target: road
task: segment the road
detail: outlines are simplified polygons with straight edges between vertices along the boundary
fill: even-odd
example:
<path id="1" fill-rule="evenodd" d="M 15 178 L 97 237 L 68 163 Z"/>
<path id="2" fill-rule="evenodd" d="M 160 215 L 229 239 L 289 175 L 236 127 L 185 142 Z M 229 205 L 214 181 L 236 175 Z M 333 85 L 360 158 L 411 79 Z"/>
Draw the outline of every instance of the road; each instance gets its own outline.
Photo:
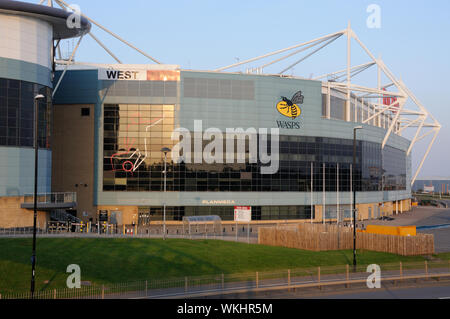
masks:
<path id="1" fill-rule="evenodd" d="M 450 299 L 450 280 L 440 281 L 421 281 L 418 283 L 413 280 L 408 282 L 398 283 L 394 283 L 389 281 L 383 282 L 381 288 L 368 289 L 364 284 L 356 285 L 352 285 L 349 289 L 343 286 L 323 287 L 320 291 L 317 287 L 313 288 L 305 288 L 294 291 L 283 290 L 258 293 L 253 292 L 227 295 L 220 296 L 224 299 L 238 299 L 242 298 L 253 299 Z"/>
<path id="2" fill-rule="evenodd" d="M 434 229 L 428 229 L 418 230 L 418 232 L 423 233 L 433 234 L 435 241 L 435 253 L 450 252 L 450 227 L 446 228 Z M 450 224 L 450 209 L 436 209 L 440 211 L 439 212 L 419 221 L 415 226 L 428 226 L 439 225 Z"/>
<path id="3" fill-rule="evenodd" d="M 430 207 L 419 207 L 414 209 L 410 212 L 407 212 L 402 214 L 391 216 L 396 219 L 390 221 L 373 220 L 361 222 L 365 225 L 379 225 L 402 226 L 414 225 L 418 227 L 423 226 L 432 226 L 450 224 L 450 209 Z M 450 252 L 450 227 L 445 228 L 416 230 L 421 233 L 433 234 L 435 239 L 435 253 Z"/>
<path id="4" fill-rule="evenodd" d="M 320 299 L 446 299 L 450 300 L 450 284 L 444 286 L 424 287 L 389 289 L 384 288 L 355 292 L 341 293 L 325 295 L 320 296 Z"/>

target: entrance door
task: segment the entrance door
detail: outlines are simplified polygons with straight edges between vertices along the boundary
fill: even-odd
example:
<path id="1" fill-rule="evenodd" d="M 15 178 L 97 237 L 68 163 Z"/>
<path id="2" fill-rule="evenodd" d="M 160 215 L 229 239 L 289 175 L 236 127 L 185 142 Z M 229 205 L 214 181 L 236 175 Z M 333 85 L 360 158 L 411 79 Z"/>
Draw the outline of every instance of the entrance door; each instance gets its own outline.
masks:
<path id="1" fill-rule="evenodd" d="M 122 225 L 122 212 L 120 211 L 111 211 L 110 219 L 110 223 L 116 225 Z"/>

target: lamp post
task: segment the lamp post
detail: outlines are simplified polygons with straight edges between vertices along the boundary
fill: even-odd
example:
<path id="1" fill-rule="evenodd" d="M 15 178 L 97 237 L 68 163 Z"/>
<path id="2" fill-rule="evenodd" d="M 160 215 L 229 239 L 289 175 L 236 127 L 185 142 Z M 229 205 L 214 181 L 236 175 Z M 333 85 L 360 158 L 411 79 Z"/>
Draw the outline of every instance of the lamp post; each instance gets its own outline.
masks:
<path id="1" fill-rule="evenodd" d="M 354 183 L 355 183 L 355 178 L 352 178 L 353 200 L 353 208 L 352 206 L 353 216 L 353 266 L 355 272 L 356 270 L 356 264 L 357 266 L 356 257 L 356 191 Z M 362 126 L 358 126 L 353 128 L 353 156 L 352 175 L 355 170 L 356 164 L 356 131 L 359 129 L 363 129 L 363 127 Z"/>
<path id="2" fill-rule="evenodd" d="M 38 135 L 39 113 L 39 100 L 44 99 L 45 95 L 39 94 L 34 97 L 34 107 L 35 105 L 34 111 L 35 115 L 34 122 L 34 149 L 35 157 L 34 180 L 34 203 L 33 230 L 32 253 L 31 259 L 32 267 L 31 289 L 30 290 L 32 300 L 34 298 L 35 284 L 35 276 L 36 254 L 36 233 L 37 211 L 37 202 L 38 168 Z"/>
<path id="3" fill-rule="evenodd" d="M 165 147 L 160 150 L 164 153 L 164 196 L 163 215 L 163 240 L 165 240 L 166 234 L 166 189 L 167 168 L 167 153 L 171 151 L 171 149 L 166 147 Z"/>

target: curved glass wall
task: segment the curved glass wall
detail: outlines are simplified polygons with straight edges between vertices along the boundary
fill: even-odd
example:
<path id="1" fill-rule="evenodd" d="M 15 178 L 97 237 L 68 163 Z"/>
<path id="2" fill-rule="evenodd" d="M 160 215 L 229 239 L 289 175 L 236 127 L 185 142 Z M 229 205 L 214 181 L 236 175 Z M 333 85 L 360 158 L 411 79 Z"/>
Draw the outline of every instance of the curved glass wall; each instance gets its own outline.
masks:
<path id="1" fill-rule="evenodd" d="M 29 82 L 24 81 L 0 78 L 0 146 L 33 147 L 34 143 L 34 97 L 38 94 L 42 94 L 48 98 L 39 102 L 39 117 L 38 144 L 40 148 L 51 149 L 51 113 L 52 115 L 51 89 L 45 86 Z"/>
<path id="2" fill-rule="evenodd" d="M 262 163 L 227 164 L 187 163 L 172 163 L 169 156 L 167 179 L 167 191 L 206 192 L 311 192 L 311 177 L 313 182 L 313 191 L 319 192 L 324 190 L 334 192 L 338 190 L 342 192 L 350 191 L 350 169 L 353 159 L 353 140 L 318 137 L 286 136 L 282 134 L 279 145 L 280 159 L 278 173 L 269 175 L 261 173 Z M 129 105 L 107 104 L 104 108 L 104 146 L 103 191 L 164 191 L 163 158 L 161 147 L 172 147 L 174 143 L 170 138 L 174 125 L 174 105 Z M 356 165 L 353 171 L 353 179 L 356 191 L 406 190 L 406 152 L 387 146 L 382 151 L 381 144 L 357 140 Z"/>

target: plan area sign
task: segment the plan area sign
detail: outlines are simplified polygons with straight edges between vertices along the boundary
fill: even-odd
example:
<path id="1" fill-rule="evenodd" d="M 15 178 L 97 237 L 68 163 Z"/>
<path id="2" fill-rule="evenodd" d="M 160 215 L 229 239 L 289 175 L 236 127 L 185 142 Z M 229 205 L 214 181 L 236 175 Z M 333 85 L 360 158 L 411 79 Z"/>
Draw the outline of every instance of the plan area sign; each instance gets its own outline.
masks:
<path id="1" fill-rule="evenodd" d="M 238 222 L 250 222 L 251 220 L 251 207 L 249 206 L 235 206 L 234 209 L 234 220 Z"/>

